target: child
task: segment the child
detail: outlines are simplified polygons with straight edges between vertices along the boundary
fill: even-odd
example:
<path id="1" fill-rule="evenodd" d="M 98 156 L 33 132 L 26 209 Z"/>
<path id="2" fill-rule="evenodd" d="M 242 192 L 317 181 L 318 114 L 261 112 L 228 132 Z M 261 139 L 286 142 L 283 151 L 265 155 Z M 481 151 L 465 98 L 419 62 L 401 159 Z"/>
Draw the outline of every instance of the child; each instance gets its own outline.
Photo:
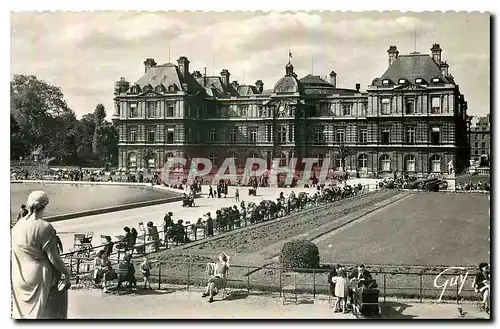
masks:
<path id="1" fill-rule="evenodd" d="M 332 283 L 335 283 L 335 295 L 337 298 L 334 312 L 340 312 L 342 309 L 342 313 L 347 313 L 347 305 L 348 285 L 347 276 L 345 271 L 343 268 L 339 268 L 337 276 L 332 278 Z"/>
<path id="2" fill-rule="evenodd" d="M 144 283 L 144 289 L 151 288 L 149 280 L 151 267 L 151 264 L 147 257 L 148 256 L 145 256 L 142 264 L 141 265 L 141 270 L 143 275 Z"/>

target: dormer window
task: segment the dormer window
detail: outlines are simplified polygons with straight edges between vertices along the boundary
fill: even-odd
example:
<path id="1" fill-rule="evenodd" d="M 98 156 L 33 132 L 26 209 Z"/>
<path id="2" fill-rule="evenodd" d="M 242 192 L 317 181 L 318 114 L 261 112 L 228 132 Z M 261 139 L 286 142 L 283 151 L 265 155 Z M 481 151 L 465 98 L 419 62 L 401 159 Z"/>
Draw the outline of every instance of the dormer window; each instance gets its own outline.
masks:
<path id="1" fill-rule="evenodd" d="M 398 82 L 398 84 L 405 84 L 406 83 L 406 79 L 402 78 L 404 79 L 399 79 Z"/>
<path id="2" fill-rule="evenodd" d="M 385 85 L 389 85 L 390 84 L 390 80 L 388 79 L 383 79 L 382 84 Z"/>
<path id="3" fill-rule="evenodd" d="M 168 87 L 168 92 L 176 92 L 177 89 L 175 84 L 173 84 Z"/>
<path id="4" fill-rule="evenodd" d="M 155 89 L 156 92 L 163 93 L 164 91 L 164 87 L 162 85 L 158 85 Z"/>
<path id="5" fill-rule="evenodd" d="M 416 84 L 422 84 L 423 83 L 423 79 L 419 78 L 418 77 L 415 81 Z"/>
<path id="6" fill-rule="evenodd" d="M 146 92 L 152 90 L 152 87 L 150 85 L 146 85 L 144 88 L 145 93 Z"/>
<path id="7" fill-rule="evenodd" d="M 432 78 L 431 82 L 432 80 L 432 83 L 439 83 L 441 81 L 440 78 Z"/>

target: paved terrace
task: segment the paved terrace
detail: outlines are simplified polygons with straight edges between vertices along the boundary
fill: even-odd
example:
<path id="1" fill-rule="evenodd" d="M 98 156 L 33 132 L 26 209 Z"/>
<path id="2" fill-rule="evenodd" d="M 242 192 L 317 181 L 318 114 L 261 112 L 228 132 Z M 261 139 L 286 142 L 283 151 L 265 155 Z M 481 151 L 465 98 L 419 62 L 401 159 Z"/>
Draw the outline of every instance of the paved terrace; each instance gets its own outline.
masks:
<path id="1" fill-rule="evenodd" d="M 194 223 L 201 217 L 209 211 L 214 219 L 215 217 L 215 211 L 221 208 L 241 204 L 234 200 L 234 196 L 236 187 L 232 186 L 228 186 L 228 194 L 227 198 L 208 198 L 208 185 L 202 185 L 202 197 L 195 200 L 196 207 L 182 207 L 182 202 L 174 202 L 158 205 L 138 208 L 65 220 L 52 223 L 57 232 L 60 237 L 64 247 L 64 252 L 69 252 L 69 249 L 73 247 L 73 234 L 80 233 L 94 232 L 93 246 L 97 246 L 101 244 L 100 235 L 109 235 L 113 237 L 116 234 L 123 234 L 123 226 L 135 227 L 138 231 L 138 223 L 151 221 L 158 226 L 158 230 L 162 230 L 163 226 L 163 219 L 166 213 L 170 211 L 173 215 L 174 222 L 180 219 Z M 257 196 L 248 196 L 248 187 L 239 187 L 240 201 L 253 202 L 257 203 L 263 200 L 270 199 L 275 200 L 282 191 L 286 196 L 292 189 L 265 187 L 261 187 L 257 189 Z M 370 179 L 355 179 L 349 180 L 349 184 L 357 184 L 370 185 L 370 190 L 375 189 L 374 180 Z M 314 191 L 314 188 L 292 188 L 296 193 Z"/>
<path id="2" fill-rule="evenodd" d="M 326 296 L 314 300 L 305 296 L 299 296 L 299 304 L 287 302 L 284 306 L 278 294 L 251 292 L 249 296 L 245 291 L 231 290 L 225 300 L 216 295 L 214 303 L 209 303 L 200 296 L 203 291 L 199 288 L 192 288 L 188 291 L 181 287 L 171 286 L 166 290 L 139 291 L 128 295 L 108 295 L 96 290 L 69 290 L 69 301 L 68 318 L 73 319 L 91 318 L 98 319 L 201 319 L 332 319 L 356 319 L 352 313 L 344 314 L 334 313 L 331 304 Z M 381 305 L 384 318 L 395 319 L 490 319 L 487 314 L 479 310 L 477 303 L 470 302 L 464 303 L 459 306 L 455 303 L 444 303 L 436 304 L 432 301 L 420 303 L 415 301 L 388 299 L 386 303 Z M 462 308 L 462 316 L 458 307 Z"/>

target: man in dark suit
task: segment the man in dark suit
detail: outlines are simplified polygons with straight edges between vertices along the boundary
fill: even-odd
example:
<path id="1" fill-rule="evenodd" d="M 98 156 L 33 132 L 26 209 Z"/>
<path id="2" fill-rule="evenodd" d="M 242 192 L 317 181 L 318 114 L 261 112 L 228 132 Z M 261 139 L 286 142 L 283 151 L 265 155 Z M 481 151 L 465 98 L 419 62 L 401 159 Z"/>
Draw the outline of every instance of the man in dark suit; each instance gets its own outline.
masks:
<path id="1" fill-rule="evenodd" d="M 366 270 L 364 264 L 359 264 L 361 265 L 358 265 L 357 269 L 354 269 L 349 277 L 349 279 L 355 279 L 361 281 L 366 280 L 364 281 L 368 281 L 372 280 L 371 274 Z"/>

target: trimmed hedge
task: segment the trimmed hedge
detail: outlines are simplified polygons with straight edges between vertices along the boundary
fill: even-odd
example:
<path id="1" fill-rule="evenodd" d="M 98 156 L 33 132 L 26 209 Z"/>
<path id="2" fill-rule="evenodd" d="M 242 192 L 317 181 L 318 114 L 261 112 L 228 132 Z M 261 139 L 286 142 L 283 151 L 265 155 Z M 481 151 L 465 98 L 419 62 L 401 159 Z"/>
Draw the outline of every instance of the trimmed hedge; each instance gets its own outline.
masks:
<path id="1" fill-rule="evenodd" d="M 315 269 L 319 268 L 320 264 L 319 250 L 317 246 L 313 243 L 307 240 L 291 240 L 293 241 L 288 241 L 283 244 L 280 254 L 279 259 L 280 264 L 285 268 L 308 268 Z"/>

